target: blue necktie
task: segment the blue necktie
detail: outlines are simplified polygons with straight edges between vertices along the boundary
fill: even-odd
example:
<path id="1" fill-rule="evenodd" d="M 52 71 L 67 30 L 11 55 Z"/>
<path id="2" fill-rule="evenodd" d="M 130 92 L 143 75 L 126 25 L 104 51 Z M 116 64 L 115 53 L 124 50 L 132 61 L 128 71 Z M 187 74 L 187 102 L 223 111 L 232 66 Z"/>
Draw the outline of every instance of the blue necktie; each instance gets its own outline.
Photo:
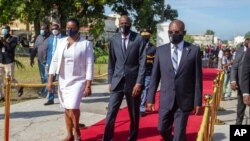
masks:
<path id="1" fill-rule="evenodd" d="M 177 52 L 178 47 L 176 46 L 174 46 L 174 50 L 171 58 L 172 60 L 173 67 L 176 75 L 177 72 L 178 66 L 178 50 Z"/>
<path id="2" fill-rule="evenodd" d="M 52 57 L 56 49 L 57 41 L 57 37 L 55 35 L 53 41 L 52 47 L 53 45 L 52 52 Z"/>

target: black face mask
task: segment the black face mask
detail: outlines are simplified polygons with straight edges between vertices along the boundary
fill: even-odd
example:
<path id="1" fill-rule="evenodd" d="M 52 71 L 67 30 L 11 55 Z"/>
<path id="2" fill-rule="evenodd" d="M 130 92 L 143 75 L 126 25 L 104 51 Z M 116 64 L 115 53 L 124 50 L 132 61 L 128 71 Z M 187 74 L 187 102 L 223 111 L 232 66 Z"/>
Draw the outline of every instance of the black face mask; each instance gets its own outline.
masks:
<path id="1" fill-rule="evenodd" d="M 179 34 L 173 34 L 169 35 L 170 42 L 174 44 L 178 44 L 179 43 L 183 40 L 184 36 L 185 35 Z"/>
<path id="2" fill-rule="evenodd" d="M 126 34 L 128 34 L 130 31 L 130 26 L 126 25 L 124 26 L 120 26 L 120 28 L 119 28 L 121 33 Z"/>

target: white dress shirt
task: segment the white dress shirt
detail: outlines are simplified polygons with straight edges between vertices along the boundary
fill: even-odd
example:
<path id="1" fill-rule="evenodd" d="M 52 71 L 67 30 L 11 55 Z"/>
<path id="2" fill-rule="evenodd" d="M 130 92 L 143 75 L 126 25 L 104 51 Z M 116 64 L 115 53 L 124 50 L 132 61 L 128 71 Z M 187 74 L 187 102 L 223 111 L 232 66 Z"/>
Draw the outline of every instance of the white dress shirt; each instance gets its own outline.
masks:
<path id="1" fill-rule="evenodd" d="M 126 36 L 122 35 L 124 34 L 121 35 L 122 38 L 122 45 L 124 40 L 123 39 L 126 38 L 125 42 L 126 48 L 126 50 L 128 45 L 130 34 L 130 33 Z"/>

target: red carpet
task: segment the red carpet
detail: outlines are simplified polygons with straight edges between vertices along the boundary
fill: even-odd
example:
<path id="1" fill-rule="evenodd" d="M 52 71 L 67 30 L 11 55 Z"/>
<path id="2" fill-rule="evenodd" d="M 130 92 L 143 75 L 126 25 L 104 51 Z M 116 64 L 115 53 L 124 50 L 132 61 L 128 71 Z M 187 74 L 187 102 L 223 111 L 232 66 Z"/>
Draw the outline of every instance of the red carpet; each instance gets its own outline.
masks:
<path id="1" fill-rule="evenodd" d="M 138 141 L 159 141 L 162 139 L 161 138 L 157 130 L 158 120 L 158 113 L 156 112 L 141 118 L 140 119 L 140 125 Z M 123 108 L 123 109 L 119 111 L 115 126 L 115 134 L 114 141 L 126 141 L 128 137 L 129 131 L 129 123 L 130 125 L 129 118 L 127 108 Z M 101 120 L 101 121 L 86 129 L 81 130 L 81 133 L 83 141 L 101 141 L 104 129 L 105 120 Z M 202 118 L 202 114 L 198 116 L 190 115 L 187 127 L 187 135 L 188 141 L 195 141 L 197 136 L 198 130 L 199 130 Z M 218 70 L 214 69 L 205 68 L 204 70 L 203 68 L 203 93 L 205 94 L 209 93 L 212 94 L 213 82 L 216 76 Z M 158 104 L 156 101 L 156 109 L 158 109 Z M 157 97 L 157 101 L 159 97 L 159 95 L 158 94 Z"/>

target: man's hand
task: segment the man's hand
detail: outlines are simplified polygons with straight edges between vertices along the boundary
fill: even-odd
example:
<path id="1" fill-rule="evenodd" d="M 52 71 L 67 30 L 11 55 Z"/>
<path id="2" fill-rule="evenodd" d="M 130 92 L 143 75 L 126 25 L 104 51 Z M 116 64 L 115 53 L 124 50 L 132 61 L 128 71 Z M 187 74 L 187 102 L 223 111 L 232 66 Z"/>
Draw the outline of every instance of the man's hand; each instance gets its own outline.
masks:
<path id="1" fill-rule="evenodd" d="M 195 115 L 198 115 L 200 111 L 200 106 L 195 106 L 193 112 Z"/>
<path id="2" fill-rule="evenodd" d="M 250 95 L 245 95 L 244 94 L 243 99 L 244 104 L 248 105 L 249 107 L 250 105 Z"/>
<path id="3" fill-rule="evenodd" d="M 84 92 L 84 96 L 86 97 L 91 95 L 92 91 L 91 92 L 91 87 L 90 86 L 86 86 Z"/>
<path id="4" fill-rule="evenodd" d="M 147 103 L 146 106 L 146 110 L 151 112 L 154 111 L 155 111 L 155 105 L 151 103 Z"/>
<path id="5" fill-rule="evenodd" d="M 142 88 L 141 84 L 136 84 L 133 89 L 132 94 L 133 98 L 134 97 L 138 96 L 141 92 L 141 86 Z"/>
<path id="6" fill-rule="evenodd" d="M 238 87 L 236 81 L 234 81 L 230 83 L 231 88 L 232 90 L 236 90 Z"/>
<path id="7" fill-rule="evenodd" d="M 34 60 L 32 58 L 30 61 L 30 65 L 32 68 L 34 64 Z"/>
<path id="8" fill-rule="evenodd" d="M 47 89 L 50 93 L 52 91 L 53 83 L 52 82 L 48 82 L 46 88 L 47 86 Z"/>

